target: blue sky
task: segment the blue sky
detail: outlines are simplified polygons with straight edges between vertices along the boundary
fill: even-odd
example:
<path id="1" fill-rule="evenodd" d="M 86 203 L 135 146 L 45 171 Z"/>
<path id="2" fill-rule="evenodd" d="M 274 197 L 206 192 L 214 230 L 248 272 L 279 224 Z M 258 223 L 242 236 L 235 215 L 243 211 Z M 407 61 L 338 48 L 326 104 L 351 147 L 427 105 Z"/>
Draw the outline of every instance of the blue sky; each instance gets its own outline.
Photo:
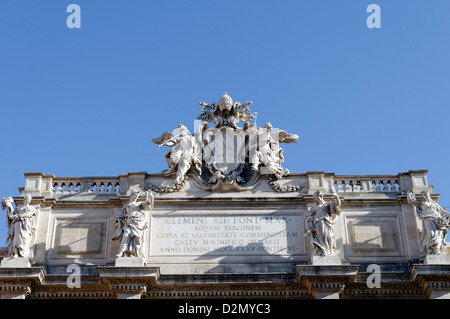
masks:
<path id="1" fill-rule="evenodd" d="M 450 209 L 449 130 L 450 70 L 450 0 L 419 1 L 343 0 L 285 1 L 242 0 L 147 1 L 51 0 L 43 1 L 3 0 L 0 4 L 0 93 L 1 123 L 0 196 L 19 196 L 18 187 L 25 186 L 24 172 L 42 172 L 59 176 L 116 176 L 133 170 L 157 173 L 166 168 L 163 149 L 157 149 L 152 139 L 182 123 L 191 128 L 201 109 L 197 102 L 216 102 L 225 90 L 237 102 L 253 101 L 251 110 L 258 113 L 258 124 L 270 121 L 272 125 L 300 135 L 299 143 L 284 146 L 285 167 L 296 173 L 320 169 L 337 174 L 395 174 L 413 169 L 429 169 L 428 181 L 440 195 L 439 204 Z M 68 29 L 66 7 L 73 2 L 81 7 L 81 29 Z M 366 7 L 373 2 L 381 7 L 381 29 L 368 29 Z M 0 238 L 6 238 L 5 225 L 0 226 Z"/>

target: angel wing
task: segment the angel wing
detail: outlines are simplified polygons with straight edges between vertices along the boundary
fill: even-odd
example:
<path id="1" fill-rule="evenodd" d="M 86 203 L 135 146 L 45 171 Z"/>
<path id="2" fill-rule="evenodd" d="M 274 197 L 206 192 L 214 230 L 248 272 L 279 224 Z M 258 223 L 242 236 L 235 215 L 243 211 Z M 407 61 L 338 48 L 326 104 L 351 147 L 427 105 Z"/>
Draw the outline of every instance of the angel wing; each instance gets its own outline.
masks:
<path id="1" fill-rule="evenodd" d="M 170 140 L 170 139 L 174 137 L 174 136 L 171 132 L 167 131 L 163 133 L 162 134 L 162 135 L 157 138 L 152 139 L 152 143 L 153 142 L 156 144 L 161 145 L 166 142 Z"/>
<path id="2" fill-rule="evenodd" d="M 298 141 L 299 137 L 298 135 L 289 133 L 283 130 L 279 130 L 273 133 L 272 132 L 272 137 L 280 143 L 288 144 L 295 143 Z"/>

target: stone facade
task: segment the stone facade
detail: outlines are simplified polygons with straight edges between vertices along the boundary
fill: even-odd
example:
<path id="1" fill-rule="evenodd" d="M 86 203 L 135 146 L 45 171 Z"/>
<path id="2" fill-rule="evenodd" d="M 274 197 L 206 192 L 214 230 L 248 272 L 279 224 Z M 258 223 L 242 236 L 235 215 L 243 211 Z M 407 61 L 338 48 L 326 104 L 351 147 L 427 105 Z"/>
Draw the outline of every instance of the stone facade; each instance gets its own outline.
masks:
<path id="1" fill-rule="evenodd" d="M 261 176 L 251 190 L 237 191 L 233 190 L 207 191 L 198 186 L 195 177 L 189 172 L 182 187 L 179 191 L 155 193 L 153 209 L 145 211 L 146 225 L 142 244 L 144 257 L 139 261 L 132 257 L 118 261 L 119 242 L 112 240 L 116 220 L 133 190 L 142 191 L 138 202 L 145 202 L 144 192 L 152 187 L 174 182 L 174 178 L 143 172 L 132 172 L 114 177 L 57 177 L 40 173 L 26 173 L 25 187 L 20 188 L 20 196 L 14 197 L 15 205 L 20 205 L 27 194 L 32 196 L 31 204 L 36 212 L 36 230 L 31 238 L 30 265 L 20 264 L 20 259 L 10 261 L 5 247 L 1 252 L 3 258 L 0 270 L 0 293 L 2 298 L 288 298 L 447 298 L 450 292 L 450 267 L 446 253 L 421 259 L 419 237 L 422 226 L 413 206 L 408 203 L 407 191 L 411 189 L 417 194 L 424 190 L 433 190 L 427 182 L 427 170 L 413 170 L 396 175 L 364 176 L 341 176 L 321 171 L 292 174 L 278 181 L 269 180 Z M 334 220 L 335 252 L 331 259 L 314 256 L 311 238 L 306 232 L 305 221 L 309 209 L 314 203 L 314 193 L 321 189 L 327 202 L 334 198 L 328 189 L 334 189 L 341 200 L 341 210 Z M 295 187 L 296 191 L 287 192 L 277 191 L 284 186 Z M 437 201 L 438 194 L 432 193 L 431 197 Z"/>
<path id="2" fill-rule="evenodd" d="M 4 298 L 291 298 L 309 299 L 344 298 L 445 298 L 450 296 L 450 259 L 445 248 L 445 237 L 450 226 L 450 214 L 437 203 L 438 195 L 428 183 L 426 170 L 412 170 L 394 175 L 337 175 L 323 171 L 308 171 L 294 174 L 283 167 L 284 157 L 280 144 L 295 144 L 300 136 L 273 128 L 270 122 L 259 128 L 249 106 L 253 102 L 235 103 L 226 92 L 216 103 L 199 103 L 202 107 L 194 133 L 180 123 L 176 129 L 177 133 L 165 132 L 151 142 L 171 148 L 164 154 L 168 168 L 159 174 L 132 172 L 114 177 L 59 177 L 42 173 L 26 173 L 25 187 L 19 188 L 20 196 L 2 198 L 8 228 L 7 247 L 2 250 L 0 269 L 0 296 Z"/>

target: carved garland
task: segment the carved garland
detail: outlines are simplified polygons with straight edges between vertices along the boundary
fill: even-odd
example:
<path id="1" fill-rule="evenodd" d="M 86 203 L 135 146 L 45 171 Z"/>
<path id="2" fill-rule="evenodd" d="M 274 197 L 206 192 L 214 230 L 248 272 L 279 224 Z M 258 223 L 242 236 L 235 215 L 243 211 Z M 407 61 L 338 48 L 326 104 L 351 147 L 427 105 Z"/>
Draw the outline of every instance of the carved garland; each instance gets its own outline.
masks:
<path id="1" fill-rule="evenodd" d="M 281 186 L 277 181 L 277 179 L 273 176 L 269 175 L 265 175 L 266 180 L 272 189 L 277 192 L 283 192 L 281 193 L 290 192 L 297 192 L 303 189 L 304 187 L 305 186 L 291 185 L 285 185 Z"/>
<path id="2" fill-rule="evenodd" d="M 177 192 L 181 190 L 184 186 L 188 178 L 186 174 L 181 182 L 169 185 L 162 185 L 156 186 L 151 184 L 144 187 L 144 191 L 148 191 L 150 190 L 154 192 L 161 193 L 168 193 Z"/>
<path id="3" fill-rule="evenodd" d="M 183 188 L 189 176 L 185 175 L 183 180 L 179 183 L 168 185 L 161 185 L 157 186 L 152 184 L 145 186 L 144 191 L 150 190 L 154 192 L 161 193 L 167 193 L 178 192 Z M 274 191 L 283 193 L 292 192 L 298 192 L 302 190 L 305 186 L 293 185 L 280 185 L 275 177 L 270 175 L 265 175 L 266 180 L 269 185 Z"/>

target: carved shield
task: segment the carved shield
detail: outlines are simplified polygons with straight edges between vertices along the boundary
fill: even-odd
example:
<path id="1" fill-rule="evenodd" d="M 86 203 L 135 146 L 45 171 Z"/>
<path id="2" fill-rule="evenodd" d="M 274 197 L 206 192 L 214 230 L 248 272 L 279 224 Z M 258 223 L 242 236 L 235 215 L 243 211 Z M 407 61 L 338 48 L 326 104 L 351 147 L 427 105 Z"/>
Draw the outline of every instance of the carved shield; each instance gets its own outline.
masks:
<path id="1" fill-rule="evenodd" d="M 231 174 L 242 166 L 245 162 L 245 141 L 242 135 L 238 134 L 233 128 L 227 127 L 223 127 L 221 128 L 215 128 L 209 129 L 205 132 L 206 140 L 204 143 L 204 154 L 203 159 L 208 165 L 213 167 L 217 170 L 219 170 L 226 176 Z"/>

